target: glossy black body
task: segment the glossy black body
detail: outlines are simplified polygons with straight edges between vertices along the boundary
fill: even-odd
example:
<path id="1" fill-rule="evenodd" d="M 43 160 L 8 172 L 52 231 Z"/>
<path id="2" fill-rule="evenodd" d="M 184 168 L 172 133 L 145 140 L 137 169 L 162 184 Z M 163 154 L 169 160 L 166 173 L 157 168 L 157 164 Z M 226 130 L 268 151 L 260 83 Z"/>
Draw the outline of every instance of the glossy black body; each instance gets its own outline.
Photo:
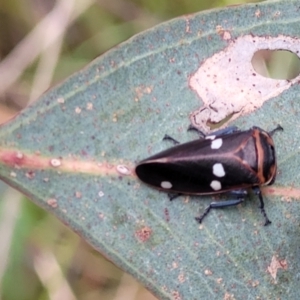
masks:
<path id="1" fill-rule="evenodd" d="M 258 127 L 254 127 L 245 131 L 237 130 L 228 134 L 214 136 L 213 133 L 201 139 L 178 145 L 150 157 L 137 164 L 135 171 L 140 180 L 156 188 L 169 192 L 188 194 L 212 194 L 270 184 L 274 182 L 276 174 L 276 159 L 274 145 L 271 135 L 267 132 Z M 225 174 L 221 177 L 213 174 L 213 166 L 216 164 L 222 164 Z M 212 143 L 218 139 L 222 139 L 222 145 L 216 149 L 212 149 Z M 214 189 L 211 184 L 215 179 L 222 185 L 219 190 Z M 165 188 L 162 182 L 166 182 L 170 183 L 171 187 Z"/>

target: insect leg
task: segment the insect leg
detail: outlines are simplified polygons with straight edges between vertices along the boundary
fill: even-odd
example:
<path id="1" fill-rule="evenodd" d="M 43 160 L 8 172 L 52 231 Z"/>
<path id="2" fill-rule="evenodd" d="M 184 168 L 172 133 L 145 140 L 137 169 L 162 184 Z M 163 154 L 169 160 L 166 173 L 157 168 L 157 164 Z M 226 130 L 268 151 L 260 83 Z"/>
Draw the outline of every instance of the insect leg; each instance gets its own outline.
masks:
<path id="1" fill-rule="evenodd" d="M 164 140 L 170 140 L 171 141 L 176 145 L 180 144 L 181 143 L 170 136 L 166 134 L 163 139 Z"/>
<path id="2" fill-rule="evenodd" d="M 282 127 L 279 125 L 277 125 L 277 127 L 269 132 L 270 137 L 271 136 L 277 131 L 283 131 L 283 127 Z"/>
<path id="3" fill-rule="evenodd" d="M 199 136 L 199 138 L 205 138 L 206 135 L 200 130 L 191 124 L 190 124 L 187 130 L 188 131 L 195 131 Z"/>
<path id="4" fill-rule="evenodd" d="M 268 217 L 264 208 L 264 203 L 260 188 L 258 187 L 253 187 L 253 190 L 255 194 L 259 197 L 260 202 L 260 206 L 261 212 L 263 215 L 265 219 L 265 224 L 264 224 L 265 226 L 271 224 L 271 222 Z"/>
<path id="5" fill-rule="evenodd" d="M 232 134 L 230 133 L 241 131 L 237 128 L 239 127 L 233 126 L 229 126 L 229 127 L 215 131 L 214 131 L 207 135 L 212 135 L 219 136 L 227 134 Z"/>
<path id="6" fill-rule="evenodd" d="M 219 136 L 227 134 L 231 134 L 231 133 L 239 131 L 239 130 L 236 126 L 232 126 L 222 129 L 212 132 L 208 134 L 205 134 L 200 130 L 194 126 L 192 125 L 191 124 L 188 128 L 188 131 L 196 131 L 198 134 L 200 138 L 204 138 L 211 135 Z"/>
<path id="7" fill-rule="evenodd" d="M 180 193 L 168 193 L 168 197 L 170 201 L 172 201 L 178 197 L 182 196 L 182 194 Z"/>
<path id="8" fill-rule="evenodd" d="M 201 216 L 194 218 L 200 223 L 201 223 L 205 216 L 209 213 L 211 209 L 223 208 L 225 207 L 234 206 L 239 204 L 243 202 L 248 193 L 246 192 L 248 191 L 240 189 L 240 190 L 231 191 L 230 194 L 236 195 L 239 198 L 225 201 L 213 202 L 209 205 Z"/>

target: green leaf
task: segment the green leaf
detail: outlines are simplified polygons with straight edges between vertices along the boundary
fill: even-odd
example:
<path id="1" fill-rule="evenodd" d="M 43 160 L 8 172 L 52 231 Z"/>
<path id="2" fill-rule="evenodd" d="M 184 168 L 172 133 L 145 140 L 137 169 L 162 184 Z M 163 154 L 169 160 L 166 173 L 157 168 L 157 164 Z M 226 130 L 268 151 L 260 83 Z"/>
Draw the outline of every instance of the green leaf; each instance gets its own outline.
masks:
<path id="1" fill-rule="evenodd" d="M 298 1 L 271 1 L 257 4 L 233 7 L 190 15 L 172 20 L 136 36 L 105 54 L 61 84 L 48 91 L 36 102 L 11 121 L 0 128 L 0 178 L 30 197 L 34 202 L 50 211 L 116 264 L 139 280 L 160 299 L 242 299 L 277 298 L 296 299 L 298 294 L 298 282 L 300 262 L 298 258 L 299 242 L 299 158 L 300 140 L 298 127 L 299 95 L 299 76 L 289 81 L 265 78 L 252 69 L 251 59 L 255 52 L 262 49 L 282 49 L 300 53 L 300 18 Z M 170 202 L 165 194 L 143 185 L 134 175 L 135 162 L 170 146 L 161 140 L 166 132 L 182 142 L 195 138 L 194 134 L 185 132 L 191 121 L 202 129 L 207 130 L 209 121 L 228 124 L 228 120 L 243 129 L 256 125 L 271 131 L 278 123 L 286 130 L 275 135 L 279 171 L 275 185 L 264 189 L 265 207 L 273 224 L 265 228 L 255 195 L 240 206 L 211 212 L 200 227 L 194 219 L 211 203 L 212 197 L 183 197 Z"/>

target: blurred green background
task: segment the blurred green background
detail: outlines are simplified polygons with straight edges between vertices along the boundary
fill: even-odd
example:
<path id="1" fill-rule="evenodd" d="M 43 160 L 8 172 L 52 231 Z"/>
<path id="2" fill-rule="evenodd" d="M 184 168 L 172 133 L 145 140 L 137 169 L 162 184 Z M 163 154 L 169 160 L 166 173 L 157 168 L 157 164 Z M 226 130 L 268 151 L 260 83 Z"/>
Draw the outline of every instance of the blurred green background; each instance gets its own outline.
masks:
<path id="1" fill-rule="evenodd" d="M 0 124 L 8 120 L 34 100 L 44 91 L 83 67 L 95 58 L 116 45 L 138 33 L 162 22 L 184 14 L 189 14 L 203 10 L 241 3 L 243 1 L 165 0 L 37 0 L 0 0 Z M 5 300 L 46 299 L 101 299 L 128 300 L 138 299 L 149 300 L 155 298 L 130 276 L 124 273 L 94 250 L 53 216 L 46 213 L 17 192 L 0 182 L 0 297 Z M 298 72 L 293 68 L 292 73 Z"/>

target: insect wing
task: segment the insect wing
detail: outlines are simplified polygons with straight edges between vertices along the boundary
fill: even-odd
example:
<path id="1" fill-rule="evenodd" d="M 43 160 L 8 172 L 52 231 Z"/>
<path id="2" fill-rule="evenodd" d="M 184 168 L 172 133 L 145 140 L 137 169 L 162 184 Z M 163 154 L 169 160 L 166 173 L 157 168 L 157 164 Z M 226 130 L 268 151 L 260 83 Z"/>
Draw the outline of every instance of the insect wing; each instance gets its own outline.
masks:
<path id="1" fill-rule="evenodd" d="M 139 178 L 146 183 L 157 188 L 174 192 L 192 194 L 205 194 L 225 192 L 225 191 L 258 185 L 259 183 L 256 173 L 257 171 L 257 157 L 256 153 L 255 140 L 252 134 L 252 130 L 234 133 L 218 137 L 210 136 L 203 140 L 197 140 L 176 146 L 159 153 L 139 163 L 136 168 L 136 173 Z"/>

